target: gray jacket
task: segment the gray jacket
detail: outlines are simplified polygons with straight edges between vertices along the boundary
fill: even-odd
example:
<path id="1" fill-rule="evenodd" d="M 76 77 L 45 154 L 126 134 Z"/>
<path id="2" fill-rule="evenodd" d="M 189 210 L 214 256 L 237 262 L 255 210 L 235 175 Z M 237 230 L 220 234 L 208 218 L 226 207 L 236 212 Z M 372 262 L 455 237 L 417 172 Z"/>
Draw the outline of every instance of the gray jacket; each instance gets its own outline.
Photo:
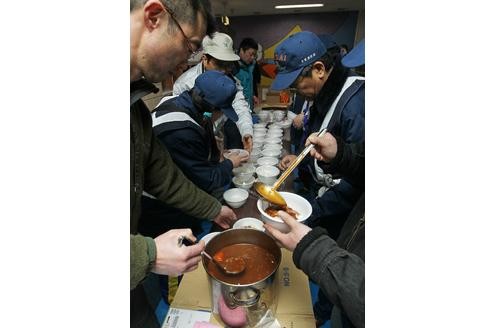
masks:
<path id="1" fill-rule="evenodd" d="M 334 305 L 331 318 L 332 328 L 347 327 L 342 323 L 349 320 L 352 327 L 365 327 L 365 265 L 364 248 L 365 236 L 364 213 L 364 193 L 363 195 L 350 215 L 343 228 L 340 236 L 336 242 L 328 236 L 325 229 L 318 227 L 309 232 L 300 242 L 294 251 L 293 256 L 294 263 L 310 277 L 314 282 L 318 284 L 328 298 Z"/>
<path id="2" fill-rule="evenodd" d="M 310 231 L 298 244 L 293 253 L 293 259 L 296 266 L 305 272 L 314 282 L 318 284 L 327 297 L 334 305 L 331 316 L 332 328 L 350 327 L 365 327 L 365 197 L 363 193 L 351 212 L 344 225 L 336 242 L 329 237 L 325 229 L 318 227 Z M 364 144 L 344 144 L 341 139 L 337 139 L 338 145 L 338 153 L 331 165 L 327 165 L 324 170 L 331 173 L 340 172 L 346 176 L 354 178 L 358 184 L 364 188 Z"/>

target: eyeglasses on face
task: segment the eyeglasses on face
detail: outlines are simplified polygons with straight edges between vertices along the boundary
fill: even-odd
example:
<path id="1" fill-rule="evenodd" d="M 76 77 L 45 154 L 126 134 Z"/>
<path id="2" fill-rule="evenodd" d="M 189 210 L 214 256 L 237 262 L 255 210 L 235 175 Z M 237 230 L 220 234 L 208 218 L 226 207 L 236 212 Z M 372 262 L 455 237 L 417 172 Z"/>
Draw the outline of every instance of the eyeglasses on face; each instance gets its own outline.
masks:
<path id="1" fill-rule="evenodd" d="M 176 17 L 174 12 L 169 8 L 165 6 L 164 7 L 164 8 L 170 16 L 172 19 L 175 25 L 177 26 L 183 37 L 183 39 L 191 56 L 193 56 L 199 52 L 199 47 L 194 45 L 193 44 L 186 35 L 184 31 L 178 21 Z"/>

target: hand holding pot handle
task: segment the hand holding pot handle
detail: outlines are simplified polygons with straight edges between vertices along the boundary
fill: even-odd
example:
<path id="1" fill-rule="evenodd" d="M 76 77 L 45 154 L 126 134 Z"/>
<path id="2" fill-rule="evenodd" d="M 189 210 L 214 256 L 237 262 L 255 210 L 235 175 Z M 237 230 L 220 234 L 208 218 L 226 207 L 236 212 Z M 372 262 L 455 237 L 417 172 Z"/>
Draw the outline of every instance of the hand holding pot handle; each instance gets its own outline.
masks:
<path id="1" fill-rule="evenodd" d="M 190 229 L 174 229 L 160 235 L 154 239 L 156 247 L 156 258 L 151 271 L 155 273 L 173 276 L 176 276 L 196 269 L 201 258 L 201 253 L 205 247 L 204 241 L 200 241 L 199 243 L 186 247 L 181 247 L 178 241 L 182 236 L 192 241 L 197 241 Z"/>

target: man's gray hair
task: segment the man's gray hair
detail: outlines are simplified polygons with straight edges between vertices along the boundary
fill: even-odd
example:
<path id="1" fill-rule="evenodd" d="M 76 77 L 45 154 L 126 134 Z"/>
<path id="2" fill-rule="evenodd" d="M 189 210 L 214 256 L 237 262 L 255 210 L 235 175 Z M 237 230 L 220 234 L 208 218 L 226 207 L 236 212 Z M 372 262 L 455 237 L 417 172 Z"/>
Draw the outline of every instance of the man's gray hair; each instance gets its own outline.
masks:
<path id="1" fill-rule="evenodd" d="M 160 0 L 161 3 L 175 14 L 175 18 L 180 22 L 192 25 L 196 24 L 196 13 L 201 12 L 205 18 L 207 29 L 206 33 L 209 35 L 216 31 L 216 25 L 214 17 L 212 13 L 210 1 L 208 0 Z M 148 0 L 130 0 L 130 11 L 143 7 Z"/>

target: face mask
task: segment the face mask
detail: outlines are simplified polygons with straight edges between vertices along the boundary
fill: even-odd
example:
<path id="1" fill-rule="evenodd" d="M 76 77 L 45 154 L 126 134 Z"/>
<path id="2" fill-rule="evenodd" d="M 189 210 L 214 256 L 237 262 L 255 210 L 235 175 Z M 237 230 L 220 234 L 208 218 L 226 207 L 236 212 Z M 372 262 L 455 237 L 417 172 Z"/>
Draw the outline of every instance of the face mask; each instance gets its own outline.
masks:
<path id="1" fill-rule="evenodd" d="M 211 118 L 212 117 L 212 113 L 210 112 L 204 112 L 203 115 L 205 118 Z"/>

